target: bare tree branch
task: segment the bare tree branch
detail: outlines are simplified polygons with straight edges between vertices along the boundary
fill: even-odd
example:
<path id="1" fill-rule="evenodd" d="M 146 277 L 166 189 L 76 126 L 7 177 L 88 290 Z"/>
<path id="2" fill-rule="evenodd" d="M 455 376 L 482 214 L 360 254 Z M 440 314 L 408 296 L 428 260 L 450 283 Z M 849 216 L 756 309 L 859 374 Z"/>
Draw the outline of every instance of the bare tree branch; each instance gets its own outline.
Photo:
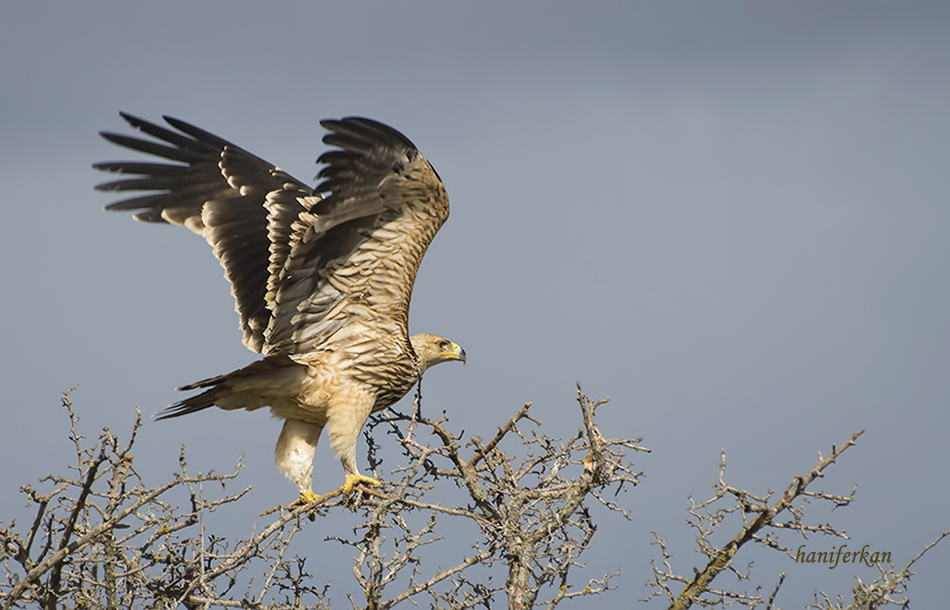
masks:
<path id="1" fill-rule="evenodd" d="M 63 398 L 78 463 L 67 466 L 68 475 L 48 475 L 40 481 L 51 488 L 43 494 L 29 485 L 21 488 L 34 512 L 24 533 L 13 522 L 0 526 L 0 609 L 31 606 L 42 608 L 252 608 L 260 610 L 329 608 L 329 587 L 307 571 L 306 558 L 294 554 L 294 538 L 316 519 L 331 512 L 352 511 L 362 515 L 359 525 L 325 539 L 355 551 L 353 577 L 362 594 L 348 597 L 353 608 L 387 610 L 405 602 L 437 608 L 490 608 L 502 599 L 510 609 L 555 608 L 566 601 L 613 590 L 618 571 L 582 578 L 582 557 L 596 541 L 595 515 L 629 517 L 619 494 L 637 485 L 640 477 L 626 453 L 647 451 L 640 439 L 606 438 L 597 424 L 597 412 L 608 400 L 591 401 L 577 386 L 580 427 L 567 439 L 550 438 L 525 403 L 488 441 L 454 432 L 444 413 L 435 420 L 422 416 L 420 388 L 411 416 L 392 411 L 373 417 L 366 429 L 373 475 L 383 465 L 371 433 L 380 427 L 397 439 L 404 456 L 381 487 L 331 491 L 308 505 L 280 507 L 262 514 L 270 521 L 244 539 L 228 540 L 215 534 L 210 512 L 226 509 L 242 499 L 250 488 L 227 494 L 224 485 L 239 475 L 240 458 L 232 474 L 190 474 L 182 447 L 177 470 L 168 482 L 150 488 L 137 473 L 132 449 L 141 420 L 139 413 L 124 446 L 106 427 L 92 444 L 83 436 L 68 391 Z M 689 578 L 675 574 L 665 540 L 653 533 L 663 560 L 653 562 L 652 596 L 666 596 L 671 608 L 735 604 L 772 608 L 786 576 L 780 574 L 769 595 L 711 588 L 712 579 L 725 570 L 746 581 L 750 573 L 733 565 L 738 550 L 750 541 L 790 555 L 777 536 L 780 531 L 847 537 L 831 524 L 810 523 L 804 514 L 807 502 L 826 501 L 837 507 L 849 504 L 855 496 L 816 492 L 808 487 L 860 436 L 858 432 L 803 476 L 796 475 L 781 497 L 773 500 L 771 491 L 758 495 L 728 485 L 724 452 L 713 498 L 700 502 L 691 501 L 689 522 L 708 563 Z M 950 532 L 946 532 L 897 572 L 880 568 L 881 576 L 870 584 L 857 583 L 852 610 L 902 603 L 911 566 Z M 475 543 L 447 565 L 431 566 L 435 550 L 445 543 L 445 532 L 474 531 Z M 712 543 L 712 534 L 729 520 L 742 519 L 738 531 L 722 549 Z M 845 610 L 821 592 L 814 607 L 823 610 Z"/>

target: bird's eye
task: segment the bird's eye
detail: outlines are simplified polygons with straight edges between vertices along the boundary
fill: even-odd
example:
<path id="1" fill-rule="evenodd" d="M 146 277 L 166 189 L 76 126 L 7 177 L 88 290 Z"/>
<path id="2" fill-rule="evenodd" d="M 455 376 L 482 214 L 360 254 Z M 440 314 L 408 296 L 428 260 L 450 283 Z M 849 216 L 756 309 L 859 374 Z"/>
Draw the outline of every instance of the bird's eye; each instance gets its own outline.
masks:
<path id="1" fill-rule="evenodd" d="M 441 351 L 446 352 L 449 350 L 449 344 L 447 341 L 444 341 L 440 342 L 439 347 Z"/>

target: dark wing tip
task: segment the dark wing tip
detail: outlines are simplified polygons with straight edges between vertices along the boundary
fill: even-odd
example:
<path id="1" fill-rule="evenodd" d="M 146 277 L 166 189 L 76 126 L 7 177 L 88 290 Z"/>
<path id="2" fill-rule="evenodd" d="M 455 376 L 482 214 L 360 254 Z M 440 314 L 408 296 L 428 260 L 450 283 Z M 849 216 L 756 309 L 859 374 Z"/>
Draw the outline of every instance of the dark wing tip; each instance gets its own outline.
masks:
<path id="1" fill-rule="evenodd" d="M 406 147 L 417 150 L 416 146 L 403 134 L 397 130 L 383 123 L 364 117 L 351 116 L 340 119 L 327 119 L 320 121 L 321 125 L 330 132 L 324 136 L 323 142 L 329 145 L 347 147 L 340 144 L 360 142 L 365 143 L 383 143 L 391 146 Z"/>
<path id="2" fill-rule="evenodd" d="M 124 120 L 130 125 L 134 127 L 138 127 L 143 124 L 150 124 L 149 122 L 142 118 L 123 111 L 119 111 L 120 117 Z"/>

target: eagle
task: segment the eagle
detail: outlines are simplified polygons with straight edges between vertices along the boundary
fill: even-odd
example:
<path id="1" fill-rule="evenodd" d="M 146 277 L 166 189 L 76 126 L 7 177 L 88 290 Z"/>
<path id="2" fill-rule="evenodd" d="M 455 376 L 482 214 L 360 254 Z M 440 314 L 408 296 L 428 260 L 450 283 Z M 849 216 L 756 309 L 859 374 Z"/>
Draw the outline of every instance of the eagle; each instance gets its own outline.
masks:
<path id="1" fill-rule="evenodd" d="M 322 141 L 332 148 L 318 157 L 320 183 L 314 188 L 234 144 L 179 119 L 163 116 L 170 129 L 121 112 L 127 123 L 151 139 L 101 131 L 100 135 L 111 143 L 159 158 L 162 162 L 99 162 L 92 167 L 125 177 L 95 186 L 100 191 L 137 193 L 105 207 L 112 211 L 133 211 L 135 220 L 183 226 L 207 239 L 231 286 L 245 346 L 264 357 L 232 372 L 176 388 L 183 391 L 204 390 L 156 413 L 157 420 L 182 416 L 212 407 L 251 411 L 265 407 L 284 423 L 275 448 L 275 464 L 296 485 L 300 495 L 296 503 L 306 504 L 319 498 L 312 490 L 313 455 L 324 427 L 345 474 L 344 493 L 349 493 L 357 483 L 379 486 L 380 482 L 359 472 L 356 457 L 357 437 L 370 414 L 387 408 L 404 396 L 431 366 L 448 361 L 466 361 L 465 351 L 453 341 L 431 334 L 408 335 L 408 316 L 413 283 L 428 246 L 449 215 L 449 198 L 439 175 L 408 138 L 396 130 L 372 119 L 356 117 L 320 121 L 327 132 Z"/>

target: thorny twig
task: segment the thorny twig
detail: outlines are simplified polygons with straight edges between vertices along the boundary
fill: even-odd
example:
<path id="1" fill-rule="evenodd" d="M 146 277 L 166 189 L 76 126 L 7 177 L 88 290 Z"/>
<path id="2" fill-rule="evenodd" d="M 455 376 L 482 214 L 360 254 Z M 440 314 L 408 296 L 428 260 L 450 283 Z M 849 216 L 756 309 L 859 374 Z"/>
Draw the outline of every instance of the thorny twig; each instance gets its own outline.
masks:
<path id="1" fill-rule="evenodd" d="M 654 579 L 649 582 L 655 589 L 647 599 L 663 594 L 669 598 L 671 610 L 684 610 L 693 604 L 714 605 L 726 599 L 743 603 L 751 608 L 765 601 L 757 594 L 734 593 L 728 591 L 711 589 L 712 580 L 724 570 L 731 570 L 744 579 L 748 577 L 736 571 L 732 564 L 733 559 L 740 548 L 750 541 L 756 541 L 766 546 L 788 553 L 767 530 L 772 529 L 794 529 L 807 536 L 807 532 L 818 532 L 847 537 L 830 526 L 807 526 L 803 524 L 801 509 L 794 508 L 793 501 L 802 496 L 829 501 L 836 506 L 846 505 L 853 500 L 853 495 L 841 496 L 808 490 L 808 485 L 821 476 L 830 465 L 863 434 L 863 430 L 855 433 L 840 447 L 833 446 L 831 454 L 826 459 L 819 452 L 817 465 L 803 476 L 795 475 L 791 483 L 779 499 L 770 504 L 772 492 L 760 497 L 728 485 L 724 479 L 726 465 L 724 451 L 721 455 L 719 479 L 714 486 L 715 494 L 711 499 L 698 504 L 691 499 L 690 513 L 695 520 L 687 522 L 699 532 L 697 539 L 702 553 L 708 557 L 708 563 L 690 579 L 673 574 L 664 540 L 654 535 L 663 555 L 664 569 L 653 563 Z M 720 526 L 727 515 L 736 512 L 742 515 L 742 527 L 721 549 L 712 544 L 710 536 L 714 529 Z M 699 512 L 729 496 L 735 504 L 715 510 L 707 516 Z M 776 523 L 775 518 L 787 510 L 793 517 L 792 523 Z M 686 583 L 685 588 L 676 596 L 669 582 Z M 772 595 L 773 599 L 783 578 Z M 703 597 L 708 592 L 712 598 Z"/>
<path id="2" fill-rule="evenodd" d="M 647 583 L 655 588 L 646 599 L 661 595 L 666 595 L 672 609 L 685 609 L 694 604 L 713 607 L 738 603 L 752 609 L 761 605 L 772 609 L 779 590 L 786 577 L 782 573 L 766 600 L 758 592 L 748 593 L 711 588 L 712 580 L 725 569 L 731 571 L 741 580 L 748 580 L 748 573 L 740 573 L 732 563 L 740 547 L 751 541 L 784 553 L 795 560 L 794 552 L 780 543 L 777 532 L 783 530 L 795 531 L 805 538 L 814 533 L 848 538 L 844 531 L 827 524 L 809 524 L 805 522 L 804 507 L 811 500 L 827 501 L 835 508 L 848 505 L 854 498 L 856 487 L 847 495 L 811 491 L 808 487 L 846 450 L 851 447 L 864 431 L 855 432 L 841 447 L 833 446 L 828 458 L 818 452 L 818 462 L 805 476 L 795 475 L 781 497 L 772 501 L 772 490 L 760 497 L 725 483 L 726 455 L 721 453 L 719 476 L 714 486 L 715 494 L 708 500 L 698 503 L 690 499 L 688 524 L 696 530 L 699 549 L 709 560 L 689 578 L 674 573 L 665 540 L 654 532 L 655 542 L 662 554 L 662 567 L 653 562 L 654 578 Z M 875 609 L 885 602 L 899 604 L 907 600 L 896 600 L 889 595 L 902 593 L 905 580 L 911 575 L 910 566 L 950 532 L 946 532 L 925 549 L 900 572 L 880 568 L 882 576 L 868 585 L 860 582 L 854 590 L 854 602 L 846 610 Z M 712 543 L 712 534 L 724 525 L 726 517 L 737 513 L 741 518 L 740 530 L 721 548 Z M 834 605 L 824 593 L 818 592 L 814 608 L 825 610 L 843 610 L 843 605 Z M 776 520 L 784 512 L 792 517 L 786 521 Z M 725 506 L 718 506 L 727 497 L 733 501 Z M 683 587 L 678 594 L 674 592 L 674 583 Z M 824 597 L 824 605 L 818 605 L 817 597 Z M 800 497 L 803 501 L 797 506 L 793 503 Z"/>
<path id="3" fill-rule="evenodd" d="M 209 533 L 206 513 L 242 499 L 245 491 L 211 499 L 205 482 L 222 484 L 238 475 L 240 463 L 232 474 L 189 475 L 182 448 L 179 471 L 164 485 L 146 487 L 134 467 L 131 447 L 142 418 L 136 419 L 128 445 L 120 447 L 118 438 L 106 429 L 92 447 L 84 447 L 68 392 L 64 397 L 78 459 L 74 476 L 47 476 L 55 488 L 46 494 L 23 488 L 38 510 L 24 541 L 14 526 L 0 528 L 4 581 L 0 583 L 2 610 L 17 604 L 38 603 L 49 608 L 66 599 L 75 605 L 135 608 L 151 606 L 288 608 L 327 607 L 327 589 L 312 586 L 302 557 L 290 557 L 293 537 L 318 515 L 331 510 L 358 510 L 366 517 L 351 537 L 339 535 L 327 538 L 358 550 L 354 576 L 365 595 L 365 608 L 387 608 L 425 595 L 432 607 L 468 608 L 487 604 L 504 590 L 516 607 L 530 608 L 546 586 L 553 592 L 546 604 L 551 609 L 563 600 L 608 591 L 613 573 L 574 586 L 569 574 L 591 542 L 597 527 L 585 502 L 590 496 L 609 509 L 627 515 L 614 499 L 619 492 L 637 483 L 638 475 L 625 460 L 623 450 L 643 451 L 636 440 L 605 439 L 596 427 L 594 413 L 605 401 L 592 402 L 577 389 L 583 427 L 565 443 L 540 432 L 540 422 L 528 415 L 529 403 L 503 425 L 487 444 L 477 437 L 465 442 L 449 429 L 446 417 L 434 420 L 422 416 L 418 398 L 411 418 L 393 412 L 368 427 L 385 423 L 400 441 L 408 460 L 392 472 L 397 478 L 382 490 L 362 489 L 346 497 L 340 490 L 326 494 L 315 503 L 286 510 L 248 539 L 230 542 Z M 471 552 L 454 564 L 429 572 L 422 567 L 424 549 L 443 540 L 438 531 L 444 519 L 470 524 L 480 535 Z M 425 494 L 450 479 L 467 492 L 456 505 L 426 501 Z M 511 441 L 514 448 L 527 448 L 529 454 L 519 461 L 502 448 Z M 242 580 L 239 575 L 263 563 L 261 576 Z M 491 575 L 493 566 L 507 565 L 504 583 Z M 165 498 L 184 492 L 185 502 L 180 510 Z M 421 429 L 430 431 L 436 443 L 420 442 Z M 400 574 L 406 575 L 395 594 L 389 592 Z M 247 585 L 243 595 L 234 589 L 241 581 Z M 610 488 L 610 500 L 600 494 Z M 521 430 L 526 422 L 535 429 Z"/>
<path id="4" fill-rule="evenodd" d="M 617 572 L 576 582 L 581 555 L 590 547 L 597 530 L 591 504 L 628 517 L 617 495 L 640 480 L 623 451 L 648 451 L 635 439 L 604 439 L 596 423 L 596 410 L 608 401 L 592 401 L 578 389 L 581 426 L 568 440 L 548 438 L 526 404 L 485 443 L 476 435 L 465 441 L 450 429 L 446 416 L 432 419 L 422 416 L 419 393 L 411 416 L 390 412 L 371 421 L 367 431 L 382 425 L 398 439 L 405 457 L 382 489 L 362 488 L 347 496 L 339 489 L 308 505 L 279 510 L 274 520 L 244 540 L 228 541 L 209 532 L 206 514 L 239 501 L 249 489 L 211 499 L 205 482 L 224 484 L 238 475 L 240 459 L 233 473 L 189 475 L 182 447 L 178 471 L 165 485 L 146 487 L 135 468 L 131 449 L 142 418 L 138 417 L 125 447 L 107 428 L 91 447 L 84 447 L 68 392 L 64 398 L 78 460 L 71 476 L 45 476 L 52 489 L 43 494 L 26 485 L 22 489 L 37 510 L 26 533 L 0 523 L 0 608 L 18 605 L 125 608 L 159 607 L 288 609 L 329 608 L 328 585 L 314 585 L 304 557 L 293 556 L 294 537 L 318 516 L 331 511 L 358 511 L 364 517 L 351 536 L 339 534 L 326 538 L 356 551 L 354 575 L 366 602 L 350 598 L 354 608 L 388 609 L 407 600 L 415 604 L 425 599 L 432 608 L 488 608 L 503 594 L 511 608 L 557 607 L 562 601 L 609 591 Z M 709 583 L 724 569 L 746 579 L 731 563 L 737 551 L 750 540 L 787 553 L 774 532 L 784 530 L 845 536 L 830 525 L 805 523 L 804 502 L 819 499 L 840 507 L 852 501 L 854 492 L 846 496 L 811 491 L 808 486 L 858 438 L 859 432 L 804 476 L 796 476 L 781 497 L 773 501 L 771 492 L 758 496 L 726 484 L 723 454 L 714 497 L 689 508 L 707 565 L 689 578 L 675 575 L 664 540 L 654 534 L 663 556 L 662 568 L 654 562 L 654 595 L 667 594 L 673 608 L 734 603 L 772 608 L 785 576 L 781 575 L 769 596 L 712 589 Z M 899 571 L 881 569 L 881 578 L 855 588 L 855 609 L 899 602 L 912 565 L 947 532 Z M 427 549 L 442 542 L 444 532 L 471 531 L 475 544 L 454 565 L 425 568 Z M 742 517 L 741 530 L 721 549 L 712 544 L 710 535 L 731 513 Z M 825 596 L 822 610 L 842 610 Z M 374 471 L 382 465 L 369 444 Z M 438 486 L 438 503 L 425 497 Z M 734 502 L 725 508 L 713 507 L 727 497 Z M 456 503 L 442 501 L 453 492 L 459 496 Z M 171 503 L 184 494 L 183 509 Z M 785 522 L 775 520 L 782 512 L 792 516 Z M 503 565 L 505 579 L 495 573 Z"/>
<path id="5" fill-rule="evenodd" d="M 930 550 L 950 534 L 950 529 L 941 534 L 923 549 L 900 570 L 896 571 L 893 566 L 886 569 L 879 564 L 877 565 L 880 575 L 871 582 L 865 583 L 859 579 L 857 585 L 852 589 L 853 597 L 853 602 L 846 607 L 840 595 L 836 602 L 832 602 L 828 595 L 820 591 L 815 594 L 816 602 L 809 607 L 818 610 L 876 610 L 887 605 L 893 605 L 907 608 L 910 600 L 906 595 L 907 583 L 914 574 L 910 568 Z M 897 598 L 893 596 L 902 596 Z"/>

